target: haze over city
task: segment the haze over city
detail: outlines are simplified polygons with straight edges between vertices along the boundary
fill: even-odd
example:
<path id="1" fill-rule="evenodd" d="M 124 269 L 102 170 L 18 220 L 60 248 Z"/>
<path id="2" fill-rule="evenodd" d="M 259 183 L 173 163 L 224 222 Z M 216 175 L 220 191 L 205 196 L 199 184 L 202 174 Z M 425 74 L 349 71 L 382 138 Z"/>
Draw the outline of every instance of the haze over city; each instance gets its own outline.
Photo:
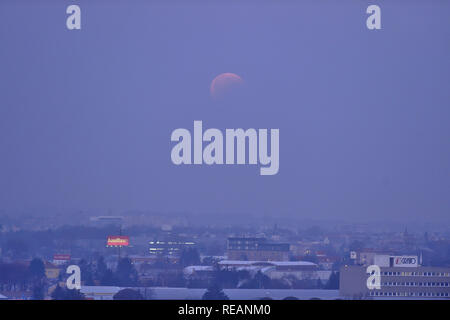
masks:
<path id="1" fill-rule="evenodd" d="M 448 221 L 450 206 L 450 160 L 449 99 L 448 18 L 435 2 L 404 8 L 402 2 L 386 2 L 382 31 L 373 34 L 361 26 L 365 17 L 354 13 L 364 9 L 364 4 L 354 5 L 346 2 L 319 6 L 310 1 L 298 5 L 289 2 L 283 5 L 246 3 L 235 10 L 235 6 L 193 4 L 189 5 L 139 2 L 133 7 L 120 0 L 106 7 L 100 2 L 88 4 L 83 32 L 72 32 L 57 27 L 61 19 L 57 13 L 66 4 L 32 6 L 5 1 L 0 15 L 1 25 L 14 27 L 1 29 L 2 49 L 0 142 L 2 157 L 0 165 L 0 206 L 4 213 L 33 212 L 44 215 L 48 207 L 61 212 L 94 209 L 119 213 L 131 210 L 202 213 L 214 216 L 241 213 L 327 219 L 363 219 L 383 218 Z M 257 175 L 257 166 L 174 166 L 170 160 L 170 134 L 175 128 L 192 127 L 193 120 L 202 120 L 206 128 L 280 128 L 280 170 L 276 176 L 264 177 Z M 246 85 L 244 95 L 228 104 L 218 104 L 210 97 L 209 88 L 213 78 L 224 71 L 241 75 Z"/>

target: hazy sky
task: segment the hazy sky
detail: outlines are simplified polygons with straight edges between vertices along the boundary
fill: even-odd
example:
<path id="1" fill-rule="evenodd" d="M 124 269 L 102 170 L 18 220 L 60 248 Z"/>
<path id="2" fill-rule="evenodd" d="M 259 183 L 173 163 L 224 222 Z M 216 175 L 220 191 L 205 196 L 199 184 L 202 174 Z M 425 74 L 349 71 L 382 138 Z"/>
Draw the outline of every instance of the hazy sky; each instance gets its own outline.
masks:
<path id="1" fill-rule="evenodd" d="M 217 215 L 229 212 L 293 215 L 300 217 L 362 219 L 371 217 L 405 219 L 448 219 L 450 215 L 450 1 L 356 1 L 227 1 L 84 1 L 38 1 L 1 0 L 0 5 L 0 212 L 48 207 L 75 209 L 111 208 L 116 214 L 129 209 L 202 212 Z M 192 129 L 194 120 L 202 120 L 205 128 L 280 128 L 280 172 L 274 176 L 259 176 L 259 166 L 174 166 L 170 159 L 172 131 L 177 128 Z M 232 105 L 219 105 L 210 99 L 209 88 L 212 78 L 223 72 L 234 72 L 245 80 L 246 96 Z M 66 6 L 79 3 L 82 10 L 82 31 L 66 30 Z M 368 4 L 380 4 L 382 11 L 382 31 L 369 31 L 365 25 Z"/>

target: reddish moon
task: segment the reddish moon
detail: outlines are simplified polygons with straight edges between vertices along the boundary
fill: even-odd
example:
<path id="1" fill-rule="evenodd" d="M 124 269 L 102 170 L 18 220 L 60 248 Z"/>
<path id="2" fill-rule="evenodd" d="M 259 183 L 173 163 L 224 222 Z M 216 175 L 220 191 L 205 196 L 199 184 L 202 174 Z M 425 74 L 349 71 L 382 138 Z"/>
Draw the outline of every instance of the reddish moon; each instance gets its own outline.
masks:
<path id="1" fill-rule="evenodd" d="M 242 85 L 244 81 L 241 77 L 236 74 L 232 73 L 222 73 L 213 79 L 210 88 L 210 94 L 213 99 L 219 99 L 224 98 L 228 96 L 239 89 Z"/>

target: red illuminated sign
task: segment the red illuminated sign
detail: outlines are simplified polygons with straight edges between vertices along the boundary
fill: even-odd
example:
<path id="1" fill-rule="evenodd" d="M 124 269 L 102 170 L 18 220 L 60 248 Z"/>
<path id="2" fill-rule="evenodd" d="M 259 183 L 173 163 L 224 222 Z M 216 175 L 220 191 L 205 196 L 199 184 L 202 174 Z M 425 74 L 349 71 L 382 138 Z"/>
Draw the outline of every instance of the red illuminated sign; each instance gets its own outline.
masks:
<path id="1" fill-rule="evenodd" d="M 107 241 L 107 246 L 115 247 L 124 246 L 129 246 L 129 236 L 108 236 Z"/>
<path id="2" fill-rule="evenodd" d="M 53 259 L 53 260 L 57 260 L 70 261 L 71 257 L 69 254 L 54 254 Z"/>

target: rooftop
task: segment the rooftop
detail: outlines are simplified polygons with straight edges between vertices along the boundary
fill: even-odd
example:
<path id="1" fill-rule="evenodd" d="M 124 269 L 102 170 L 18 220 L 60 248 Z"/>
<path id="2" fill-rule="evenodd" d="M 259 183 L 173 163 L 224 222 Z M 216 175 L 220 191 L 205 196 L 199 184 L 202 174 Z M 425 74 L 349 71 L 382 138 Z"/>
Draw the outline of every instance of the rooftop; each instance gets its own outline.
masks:
<path id="1" fill-rule="evenodd" d="M 236 260 L 223 260 L 218 262 L 219 265 L 233 265 L 240 266 L 244 265 L 251 266 L 316 266 L 316 264 L 311 262 L 305 261 L 256 261 Z"/>

